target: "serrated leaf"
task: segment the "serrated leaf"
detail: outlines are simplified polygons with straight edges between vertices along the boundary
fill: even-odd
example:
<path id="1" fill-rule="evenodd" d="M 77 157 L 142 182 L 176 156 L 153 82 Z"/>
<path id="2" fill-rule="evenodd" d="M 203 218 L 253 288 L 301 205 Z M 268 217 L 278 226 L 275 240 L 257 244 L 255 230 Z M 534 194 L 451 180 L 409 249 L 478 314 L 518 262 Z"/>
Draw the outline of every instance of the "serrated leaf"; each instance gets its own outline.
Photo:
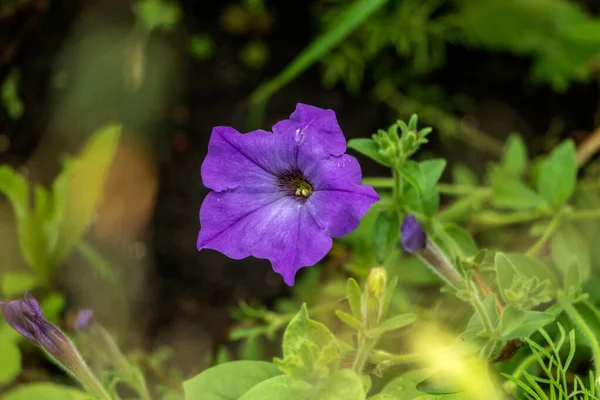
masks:
<path id="1" fill-rule="evenodd" d="M 332 360 L 325 360 L 329 363 L 339 356 L 339 348 L 335 337 L 327 327 L 321 323 L 310 319 L 308 315 L 308 311 L 304 303 L 302 308 L 290 322 L 284 333 L 283 342 L 283 354 L 285 358 L 296 355 L 303 343 L 307 341 L 314 343 L 322 350 L 329 347 L 337 348 L 337 354 L 333 354 Z"/>

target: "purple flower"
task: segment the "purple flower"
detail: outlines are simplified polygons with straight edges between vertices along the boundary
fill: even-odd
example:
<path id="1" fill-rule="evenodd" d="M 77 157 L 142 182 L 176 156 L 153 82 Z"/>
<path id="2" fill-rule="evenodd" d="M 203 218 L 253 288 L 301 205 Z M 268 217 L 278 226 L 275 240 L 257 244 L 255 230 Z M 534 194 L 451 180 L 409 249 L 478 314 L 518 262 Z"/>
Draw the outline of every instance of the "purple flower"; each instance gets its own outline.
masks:
<path id="1" fill-rule="evenodd" d="M 426 243 L 426 235 L 418 222 L 413 215 L 407 215 L 404 220 L 401 228 L 402 244 L 405 251 L 409 253 L 416 253 L 420 251 L 425 247 Z"/>
<path id="2" fill-rule="evenodd" d="M 64 359 L 65 349 L 71 348 L 71 343 L 60 330 L 50 323 L 46 319 L 37 300 L 27 292 L 23 299 L 7 302 L 0 302 L 0 308 L 7 323 L 19 333 L 43 348 L 54 357 L 60 360 Z"/>
<path id="3" fill-rule="evenodd" d="M 345 154 L 346 142 L 333 111 L 302 104 L 298 104 L 290 119 L 281 121 L 273 126 L 273 133 L 261 130 L 243 134 L 230 127 L 215 127 L 212 132 L 207 156 L 202 165 L 201 172 L 204 185 L 212 190 L 205 199 L 200 210 L 201 229 L 197 241 L 198 250 L 206 248 L 215 249 L 234 259 L 240 259 L 250 256 L 271 260 L 274 271 L 281 275 L 286 284 L 293 285 L 296 272 L 302 267 L 314 265 L 325 256 L 332 246 L 332 237 L 341 237 L 356 229 L 361 218 L 379 198 L 373 188 L 362 184 L 360 166 L 355 158 Z"/>
<path id="4" fill-rule="evenodd" d="M 93 310 L 89 309 L 82 309 L 77 312 L 73 325 L 73 329 L 76 331 L 80 331 L 87 330 L 91 325 L 94 314 Z"/>

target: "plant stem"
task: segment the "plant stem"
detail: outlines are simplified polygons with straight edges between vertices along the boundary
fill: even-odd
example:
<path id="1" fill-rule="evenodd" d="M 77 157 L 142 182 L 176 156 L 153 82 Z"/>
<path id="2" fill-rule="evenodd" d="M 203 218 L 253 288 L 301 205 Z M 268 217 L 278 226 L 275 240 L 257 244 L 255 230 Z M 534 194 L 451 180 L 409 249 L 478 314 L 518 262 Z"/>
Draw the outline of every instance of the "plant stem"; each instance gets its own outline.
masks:
<path id="1" fill-rule="evenodd" d="M 360 338 L 356 356 L 352 367 L 355 372 L 360 375 L 369 357 L 379 338 L 371 339 L 367 337 L 363 332 L 359 333 Z"/>
<path id="2" fill-rule="evenodd" d="M 458 185 L 443 183 L 438 183 L 437 188 L 441 194 L 457 196 L 461 196 L 472 195 L 476 192 L 481 194 L 484 193 L 491 194 L 491 189 L 486 187 L 478 186 Z M 377 188 L 392 188 L 395 186 L 395 182 L 394 178 L 372 177 L 363 177 L 363 183 Z"/>
<path id="3" fill-rule="evenodd" d="M 562 216 L 562 212 L 558 212 L 552 219 L 541 237 L 529 248 L 525 254 L 529 256 L 536 254 L 540 249 L 554 233 L 558 227 L 560 221 Z"/>
<path id="4" fill-rule="evenodd" d="M 592 209 L 588 210 L 581 210 L 572 212 L 568 217 L 569 221 L 570 220 L 591 219 L 600 218 L 600 209 Z"/>
<path id="5" fill-rule="evenodd" d="M 475 310 L 480 317 L 485 331 L 487 335 L 491 338 L 494 336 L 494 330 L 490 319 L 481 300 L 478 295 L 475 286 L 473 285 L 474 292 L 473 293 L 470 300 Z"/>

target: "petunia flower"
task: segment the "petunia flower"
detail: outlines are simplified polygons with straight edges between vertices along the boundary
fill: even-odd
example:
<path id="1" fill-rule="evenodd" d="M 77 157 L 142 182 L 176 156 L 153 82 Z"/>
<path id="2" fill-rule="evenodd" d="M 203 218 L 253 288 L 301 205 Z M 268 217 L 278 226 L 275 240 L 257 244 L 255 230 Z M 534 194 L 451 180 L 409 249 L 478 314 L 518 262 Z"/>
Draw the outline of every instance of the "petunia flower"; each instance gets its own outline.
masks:
<path id="1" fill-rule="evenodd" d="M 356 159 L 345 153 L 346 141 L 333 111 L 299 103 L 289 119 L 276 123 L 270 132 L 259 130 L 243 134 L 230 127 L 215 127 L 212 131 L 207 154 L 200 170 L 204 185 L 212 190 L 203 201 L 200 211 L 200 230 L 197 242 L 198 250 L 207 248 L 219 251 L 233 259 L 240 259 L 250 256 L 270 260 L 274 271 L 280 274 L 287 285 L 293 285 L 296 272 L 303 267 L 314 265 L 324 257 L 332 246 L 332 238 L 342 237 L 356 229 L 360 220 L 379 198 L 373 187 L 362 185 L 361 169 Z"/>

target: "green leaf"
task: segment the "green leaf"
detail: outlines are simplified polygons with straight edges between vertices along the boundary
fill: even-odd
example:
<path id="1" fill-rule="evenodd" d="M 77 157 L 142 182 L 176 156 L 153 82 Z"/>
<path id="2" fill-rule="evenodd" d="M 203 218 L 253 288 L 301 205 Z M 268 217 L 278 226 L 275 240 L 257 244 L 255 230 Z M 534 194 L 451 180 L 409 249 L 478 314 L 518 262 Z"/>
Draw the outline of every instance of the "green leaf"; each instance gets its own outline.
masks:
<path id="1" fill-rule="evenodd" d="M 558 282 L 555 274 L 545 263 L 534 256 L 531 256 L 520 253 L 504 253 L 505 257 L 511 262 L 520 276 L 527 278 L 537 277 L 540 282 L 546 281 L 550 281 L 550 286 L 555 292 L 558 288 Z"/>
<path id="2" fill-rule="evenodd" d="M 362 380 L 353 370 L 345 369 L 337 372 L 322 381 L 317 382 L 316 386 L 312 387 L 306 383 L 293 381 L 287 376 L 278 376 L 262 382 L 252 388 L 239 398 L 239 400 L 263 400 L 267 399 L 272 400 L 364 400 L 366 396 L 363 386 Z"/>
<path id="3" fill-rule="evenodd" d="M 357 28 L 371 15 L 385 4 L 388 0 L 358 0 L 344 9 L 345 10 L 336 17 L 336 22 L 331 26 L 321 35 L 313 40 L 311 44 L 299 54 L 274 78 L 257 88 L 251 95 L 251 103 L 258 104 L 265 102 L 276 92 L 282 87 L 294 79 L 310 66 L 319 61 L 331 50 L 341 43 L 349 34 Z"/>
<path id="4" fill-rule="evenodd" d="M 316 397 L 317 400 L 364 400 L 366 397 L 362 379 L 352 369 L 343 369 L 330 376 L 326 381 L 319 385 L 319 391 Z"/>
<path id="5" fill-rule="evenodd" d="M 570 140 L 567 140 L 555 148 L 545 160 L 539 173 L 538 184 L 538 190 L 542 197 L 546 199 L 552 206 L 559 206 L 565 203 L 570 198 L 574 191 L 577 177 L 577 165 L 575 144 Z"/>
<path id="6" fill-rule="evenodd" d="M 464 165 L 460 164 L 455 165 L 452 171 L 452 175 L 453 183 L 457 185 L 466 186 L 475 186 L 479 183 L 476 175 Z"/>
<path id="7" fill-rule="evenodd" d="M 507 140 L 501 161 L 502 170 L 507 173 L 513 176 L 518 177 L 522 176 L 526 170 L 528 157 L 527 153 L 527 149 L 523 140 L 520 135 L 516 133 L 512 133 Z"/>
<path id="8" fill-rule="evenodd" d="M 422 195 L 421 185 L 425 178 L 421 169 L 418 163 L 411 160 L 407 160 L 401 167 L 399 171 L 404 179 L 416 190 L 419 195 Z"/>
<path id="9" fill-rule="evenodd" d="M 514 265 L 506 255 L 498 251 L 495 256 L 495 261 L 497 277 L 498 284 L 501 295 L 505 301 L 507 301 L 506 290 L 510 289 L 515 278 L 515 277 L 519 276 L 517 271 Z"/>
<path id="10" fill-rule="evenodd" d="M 273 400 L 308 400 L 311 398 L 310 387 L 292 387 L 292 381 L 288 376 L 282 375 L 280 376 L 276 376 L 261 382 L 251 388 L 240 397 L 227 397 L 226 400 L 262 400 L 266 399 Z M 208 400 L 214 400 L 210 397 L 187 397 L 187 395 L 185 400 L 197 400 L 206 398 Z M 221 398 L 215 398 L 215 400 L 221 400 Z"/>
<path id="11" fill-rule="evenodd" d="M 362 317 L 361 306 L 361 291 L 359 286 L 357 282 L 354 278 L 349 278 L 347 282 L 346 291 L 347 296 L 348 300 L 352 313 L 355 317 L 359 319 Z"/>
<path id="12" fill-rule="evenodd" d="M 31 212 L 30 207 L 29 185 L 25 178 L 8 166 L 4 165 L 0 167 L 0 191 L 10 200 L 14 213 L 16 214 L 20 248 L 26 263 L 33 269 L 45 278 L 48 273 L 48 244 L 44 234 L 45 230 L 44 221 L 45 215 L 42 215 L 38 212 Z M 43 189 L 36 188 L 36 208 L 43 196 L 39 196 Z"/>
<path id="13" fill-rule="evenodd" d="M 357 319 L 353 316 L 349 314 L 339 310 L 336 310 L 335 313 L 338 318 L 343 322 L 349 326 L 353 328 L 358 330 L 362 328 L 362 323 Z"/>
<path id="14" fill-rule="evenodd" d="M 379 146 L 373 139 L 359 138 L 348 140 L 347 147 L 353 149 L 377 162 L 382 165 L 388 167 L 392 167 L 390 160 L 379 152 Z"/>
<path id="15" fill-rule="evenodd" d="M 440 198 L 438 189 L 437 188 L 437 184 L 446 166 L 446 160 L 442 159 L 431 159 L 419 163 L 419 166 L 423 174 L 423 181 L 420 185 L 422 189 L 422 194 L 423 210 L 426 215 L 431 216 L 436 212 L 439 207 Z"/>
<path id="16" fill-rule="evenodd" d="M 422 396 L 417 397 L 413 400 L 472 400 L 472 398 L 466 394 L 462 393 L 452 393 L 450 394 L 426 394 Z"/>
<path id="17" fill-rule="evenodd" d="M 54 265 L 60 264 L 79 240 L 91 221 L 101 195 L 105 179 L 116 152 L 121 132 L 121 125 L 108 125 L 93 135 L 77 158 L 67 163 L 60 174 L 53 183 L 53 196 L 55 203 L 53 214 L 57 230 L 57 235 L 53 259 Z"/>
<path id="18" fill-rule="evenodd" d="M 400 217 L 399 213 L 393 210 L 382 210 L 377 216 L 373 225 L 373 230 L 372 243 L 378 263 L 383 263 L 398 244 L 400 233 Z"/>
<path id="19" fill-rule="evenodd" d="M 309 319 L 308 311 L 305 303 L 302 308 L 290 322 L 284 333 L 283 342 L 283 352 L 284 358 L 296 355 L 300 349 L 304 342 L 308 341 L 316 344 L 320 349 L 331 348 L 337 349 L 337 357 L 339 357 L 339 348 L 335 337 L 326 326 L 319 322 Z"/>
<path id="20" fill-rule="evenodd" d="M 555 320 L 555 315 L 546 312 L 514 310 L 511 306 L 507 306 L 502 314 L 501 325 L 502 338 L 506 340 L 521 339 L 528 337 L 537 331 Z"/>
<path id="21" fill-rule="evenodd" d="M 475 340 L 480 337 L 478 334 L 484 330 L 484 325 L 479 313 L 474 313 L 469 322 L 465 331 L 465 336 L 471 339 Z M 490 319 L 492 326 L 496 326 L 498 322 L 498 313 L 496 307 L 496 294 L 491 294 L 486 297 L 482 302 L 484 309 L 486 313 Z"/>
<path id="22" fill-rule="evenodd" d="M 544 198 L 539 195 L 520 181 L 497 173 L 492 175 L 492 203 L 495 207 L 499 208 L 519 210 L 537 209 L 549 206 Z"/>
<path id="23" fill-rule="evenodd" d="M 365 332 L 366 335 L 371 338 L 376 338 L 389 331 L 400 329 L 415 322 L 418 317 L 414 314 L 401 314 L 390 318 L 381 323 L 378 327 L 371 329 Z"/>
<path id="24" fill-rule="evenodd" d="M 38 276 L 34 274 L 26 272 L 8 272 L 4 274 L 2 282 L 2 289 L 3 293 L 6 298 L 13 298 L 23 294 L 27 291 L 36 288 L 40 283 Z"/>
<path id="25" fill-rule="evenodd" d="M 0 398 L 0 400 L 83 400 L 92 400 L 93 396 L 75 388 L 66 386 L 57 385 L 49 383 L 33 383 L 29 384 L 23 384 L 3 394 Z"/>
<path id="26" fill-rule="evenodd" d="M 400 400 L 407 399 L 414 399 L 423 393 L 416 388 L 418 383 L 422 381 L 426 378 L 431 375 L 432 370 L 423 369 L 419 369 L 406 372 L 390 381 L 386 385 L 381 391 L 380 393 L 384 395 L 390 395 Z"/>
<path id="27" fill-rule="evenodd" d="M 58 324 L 61 318 L 61 314 L 64 309 L 66 302 L 65 298 L 63 294 L 59 292 L 53 292 L 46 296 L 41 302 L 41 306 L 45 316 L 47 320 L 54 324 Z"/>
<path id="28" fill-rule="evenodd" d="M 4 385 L 10 383 L 15 380 L 21 371 L 21 355 L 17 341 L 8 340 L 4 338 L 0 338 L 0 354 L 2 355 L 0 358 L 0 385 Z"/>
<path id="29" fill-rule="evenodd" d="M 262 361 L 235 361 L 217 365 L 204 371 L 195 377 L 185 381 L 183 385 L 186 400 L 196 400 L 200 399 L 213 400 L 231 400 L 238 399 L 253 387 L 261 382 L 265 381 L 282 374 L 278 367 L 274 364 Z"/>
<path id="30" fill-rule="evenodd" d="M 551 242 L 552 252 L 552 260 L 556 266 L 565 276 L 572 264 L 575 263 L 579 269 L 580 284 L 584 282 L 589 278 L 591 272 L 591 255 L 589 247 L 585 239 L 578 230 L 574 228 L 571 224 L 562 224 L 553 237 Z"/>
<path id="31" fill-rule="evenodd" d="M 453 259 L 458 258 L 462 259 L 473 256 L 479 251 L 473 238 L 466 230 L 455 224 L 449 224 L 444 229 L 446 234 L 451 238 L 454 245 L 451 248 L 447 249 L 450 253 Z"/>
<path id="32" fill-rule="evenodd" d="M 15 68 L 10 71 L 4 82 L 0 91 L 2 100 L 9 116 L 13 119 L 18 119 L 23 115 L 24 109 L 23 103 L 19 95 L 19 91 L 20 71 Z"/>

